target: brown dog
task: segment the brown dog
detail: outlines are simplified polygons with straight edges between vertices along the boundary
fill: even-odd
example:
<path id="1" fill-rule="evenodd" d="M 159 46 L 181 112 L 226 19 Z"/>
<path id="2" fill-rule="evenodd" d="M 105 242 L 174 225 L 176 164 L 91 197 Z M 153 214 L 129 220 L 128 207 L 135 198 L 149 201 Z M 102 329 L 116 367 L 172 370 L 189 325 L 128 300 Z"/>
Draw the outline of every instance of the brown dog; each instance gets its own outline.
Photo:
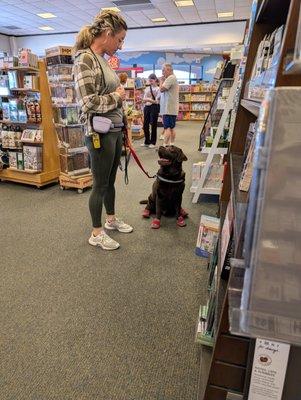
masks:
<path id="1" fill-rule="evenodd" d="M 151 227 L 155 229 L 160 228 L 160 224 L 161 216 L 176 216 L 177 220 L 177 225 L 182 227 L 186 225 L 184 218 L 188 215 L 181 207 L 182 201 L 182 196 L 185 186 L 185 174 L 182 168 L 182 162 L 188 159 L 181 149 L 175 146 L 168 146 L 166 147 L 160 146 L 158 151 L 160 168 L 157 173 L 157 177 L 152 188 L 152 192 L 148 198 L 147 204 L 142 216 L 145 218 L 149 218 L 151 214 L 155 214 L 156 218 L 152 222 Z"/>

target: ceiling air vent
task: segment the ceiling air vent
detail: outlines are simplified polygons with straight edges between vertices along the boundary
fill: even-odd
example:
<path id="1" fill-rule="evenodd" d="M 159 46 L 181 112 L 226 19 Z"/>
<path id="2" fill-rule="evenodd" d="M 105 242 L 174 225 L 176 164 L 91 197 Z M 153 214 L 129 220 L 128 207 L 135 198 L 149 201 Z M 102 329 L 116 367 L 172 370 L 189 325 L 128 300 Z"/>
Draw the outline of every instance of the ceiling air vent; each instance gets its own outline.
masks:
<path id="1" fill-rule="evenodd" d="M 22 28 L 12 25 L 8 26 L 0 26 L 3 28 L 10 30 L 17 30 Z"/>
<path id="2" fill-rule="evenodd" d="M 152 9 L 155 9 L 155 7 L 151 2 L 150 0 L 117 0 L 112 3 L 122 11 L 125 12 L 136 11 L 140 11 Z"/>

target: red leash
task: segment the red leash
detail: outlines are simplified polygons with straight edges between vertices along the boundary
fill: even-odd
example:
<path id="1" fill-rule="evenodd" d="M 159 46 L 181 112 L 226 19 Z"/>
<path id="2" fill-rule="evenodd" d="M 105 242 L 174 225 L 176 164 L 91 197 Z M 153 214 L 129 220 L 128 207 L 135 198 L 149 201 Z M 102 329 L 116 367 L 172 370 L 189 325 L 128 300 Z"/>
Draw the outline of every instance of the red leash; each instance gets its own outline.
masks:
<path id="1" fill-rule="evenodd" d="M 135 160 L 137 164 L 143 172 L 148 178 L 152 179 L 156 177 L 156 175 L 152 176 L 149 175 L 149 174 L 144 168 L 140 160 L 135 151 L 131 145 L 129 140 L 128 135 L 127 129 L 124 129 L 124 139 L 125 147 L 129 149 L 131 154 Z"/>

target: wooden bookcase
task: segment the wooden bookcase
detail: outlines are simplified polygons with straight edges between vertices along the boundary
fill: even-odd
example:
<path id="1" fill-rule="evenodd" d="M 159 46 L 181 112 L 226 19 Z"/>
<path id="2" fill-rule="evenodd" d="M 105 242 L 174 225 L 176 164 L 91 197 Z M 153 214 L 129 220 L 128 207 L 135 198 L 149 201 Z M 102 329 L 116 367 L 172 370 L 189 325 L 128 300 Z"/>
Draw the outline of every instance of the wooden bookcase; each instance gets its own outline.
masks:
<path id="1" fill-rule="evenodd" d="M 42 116 L 42 120 L 41 124 L 37 124 L 36 127 L 40 126 L 43 131 L 43 168 L 42 172 L 35 173 L 7 168 L 0 171 L 0 181 L 10 181 L 41 187 L 50 183 L 58 181 L 60 171 L 57 139 L 53 119 L 52 106 L 49 87 L 46 72 L 45 61 L 39 61 L 38 69 L 22 67 L 16 67 L 11 69 L 23 73 L 38 74 L 39 78 L 41 112 Z M 33 126 L 33 123 L 24 124 L 17 122 L 13 123 L 6 121 L 0 121 L 6 124 L 12 124 L 19 125 L 25 128 Z M 34 92 L 31 90 L 21 89 L 22 92 Z"/>
<path id="2" fill-rule="evenodd" d="M 228 156 L 226 173 L 224 179 L 222 191 L 220 198 L 220 215 L 222 228 L 225 211 L 231 195 L 234 212 L 234 258 L 243 259 L 244 230 L 246 221 L 246 213 L 248 201 L 248 193 L 241 192 L 238 187 L 241 172 L 243 165 L 243 156 L 247 134 L 250 123 L 255 122 L 259 115 L 261 104 L 246 97 L 246 89 L 251 76 L 254 61 L 259 44 L 267 33 L 272 33 L 278 26 L 285 25 L 279 61 L 276 67 L 274 87 L 287 86 L 301 86 L 301 74 L 290 74 L 286 73 L 289 54 L 294 48 L 296 34 L 300 8 L 300 0 L 259 0 L 257 5 L 256 16 L 250 38 L 249 49 L 242 82 L 233 134 Z M 232 335 L 230 332 L 228 311 L 229 301 L 229 285 L 221 282 L 220 298 L 219 300 L 222 304 L 221 311 L 218 317 L 218 329 L 215 340 L 208 380 L 205 388 L 199 387 L 199 400 L 248 399 L 248 392 L 254 347 L 254 339 Z M 296 400 L 300 398 L 300 390 L 298 385 L 301 362 L 301 349 L 292 345 L 282 400 Z M 236 272 L 233 268 L 230 275 L 230 281 Z M 218 264 L 218 271 L 222 266 Z"/>

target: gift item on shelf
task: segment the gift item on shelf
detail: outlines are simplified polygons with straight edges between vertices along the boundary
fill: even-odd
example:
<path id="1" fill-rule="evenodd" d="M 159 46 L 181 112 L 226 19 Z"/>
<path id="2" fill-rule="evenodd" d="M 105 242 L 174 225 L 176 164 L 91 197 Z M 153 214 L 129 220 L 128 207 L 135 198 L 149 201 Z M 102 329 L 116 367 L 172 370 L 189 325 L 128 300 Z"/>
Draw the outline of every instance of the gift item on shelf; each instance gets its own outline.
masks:
<path id="1" fill-rule="evenodd" d="M 40 146 L 32 146 L 24 145 L 23 148 L 24 166 L 24 170 L 32 171 L 36 172 L 40 172 L 43 170 L 42 166 L 43 158 L 42 156 L 43 152 L 43 148 Z"/>
<path id="2" fill-rule="evenodd" d="M 73 64 L 68 65 L 62 64 L 64 65 L 57 64 L 59 65 L 48 65 L 47 68 L 47 72 L 49 83 L 55 83 L 62 82 L 64 83 L 69 82 L 73 82 Z"/>
<path id="3" fill-rule="evenodd" d="M 8 152 L 9 158 L 9 167 L 13 169 L 18 169 L 17 154 L 18 153 L 14 151 L 10 151 Z"/>
<path id="4" fill-rule="evenodd" d="M 19 65 L 19 61 L 18 57 L 14 56 L 10 56 L 6 55 L 7 56 L 1 56 L 0 59 L 0 69 L 4 69 L 13 68 Z"/>
<path id="5" fill-rule="evenodd" d="M 51 94 L 52 100 L 54 104 L 65 105 L 71 104 L 75 104 L 76 102 L 76 97 L 75 90 L 73 82 L 67 83 L 55 82 L 57 83 L 52 83 L 50 84 Z"/>
<path id="6" fill-rule="evenodd" d="M 43 130 L 41 129 L 24 129 L 22 133 L 21 140 L 23 142 L 31 142 L 42 143 L 43 141 Z"/>
<path id="7" fill-rule="evenodd" d="M 46 56 L 46 61 L 47 67 L 50 66 L 61 64 L 73 64 L 72 51 L 72 47 L 70 46 L 54 46 L 56 47 L 52 47 L 45 50 Z"/>
<path id="8" fill-rule="evenodd" d="M 19 126 L 12 126 L 2 125 L 1 135 L 2 143 L 2 148 L 10 148 L 8 149 L 20 148 L 21 132 L 21 130 Z"/>
<path id="9" fill-rule="evenodd" d="M 9 78 L 7 74 L 0 74 L 0 96 L 9 96 L 10 94 L 9 82 Z"/>
<path id="10" fill-rule="evenodd" d="M 22 48 L 20 50 L 19 48 L 18 54 L 19 66 L 26 67 L 38 68 L 38 57 L 36 54 L 32 53 L 30 49 L 26 49 Z"/>
<path id="11" fill-rule="evenodd" d="M 218 239 L 219 231 L 219 220 L 218 218 L 202 215 L 201 217 L 197 241 L 196 248 L 195 252 L 198 256 L 208 258 L 210 254 L 212 254 L 215 246 Z"/>
<path id="12" fill-rule="evenodd" d="M 82 175 L 90 172 L 89 165 L 89 156 L 88 151 L 85 147 L 84 149 L 75 149 L 75 151 L 69 151 L 65 149 L 60 149 L 60 156 L 61 172 L 71 176 L 74 175 Z"/>
<path id="13" fill-rule="evenodd" d="M 74 105 L 67 105 L 61 106 L 55 105 L 53 106 L 54 120 L 56 124 L 71 125 L 77 124 L 79 123 L 79 119 L 78 106 L 73 104 Z"/>
<path id="14" fill-rule="evenodd" d="M 69 126 L 57 125 L 56 128 L 57 134 L 62 147 L 74 149 L 75 148 L 85 147 L 84 134 L 84 127 L 83 125 L 73 126 Z"/>

